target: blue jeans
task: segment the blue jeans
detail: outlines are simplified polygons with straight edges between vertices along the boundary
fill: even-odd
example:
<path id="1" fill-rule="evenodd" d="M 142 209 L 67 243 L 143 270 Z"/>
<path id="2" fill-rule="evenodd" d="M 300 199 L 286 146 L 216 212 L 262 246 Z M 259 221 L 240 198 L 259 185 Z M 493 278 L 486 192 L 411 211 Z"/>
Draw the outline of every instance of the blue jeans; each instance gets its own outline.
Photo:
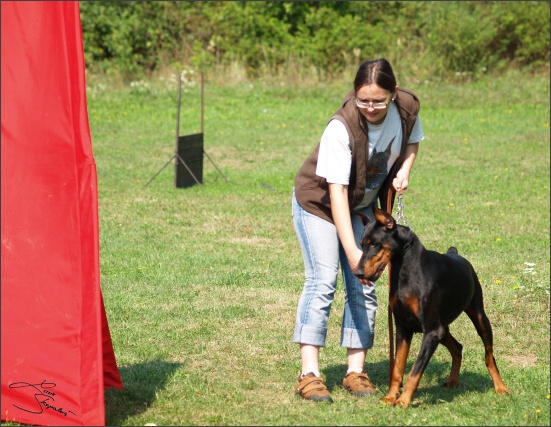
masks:
<path id="1" fill-rule="evenodd" d="M 374 286 L 365 286 L 353 275 L 341 244 L 334 224 L 307 212 L 298 204 L 293 189 L 292 200 L 292 213 L 295 231 L 301 246 L 305 268 L 305 284 L 298 304 L 293 342 L 325 347 L 327 332 L 327 324 L 337 284 L 338 270 L 340 262 L 345 290 L 345 303 L 341 331 L 340 347 L 358 349 L 370 349 L 373 345 L 377 300 Z M 362 222 L 357 216 L 351 215 L 352 225 L 358 246 L 364 227 Z M 373 210 L 371 205 L 362 211 L 373 220 Z"/>

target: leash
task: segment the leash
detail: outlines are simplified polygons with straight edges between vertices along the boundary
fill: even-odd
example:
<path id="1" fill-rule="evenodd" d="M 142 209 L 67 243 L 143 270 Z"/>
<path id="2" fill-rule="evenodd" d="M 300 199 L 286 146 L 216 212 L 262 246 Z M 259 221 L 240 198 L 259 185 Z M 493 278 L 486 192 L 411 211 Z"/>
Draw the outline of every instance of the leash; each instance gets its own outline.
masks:
<path id="1" fill-rule="evenodd" d="M 392 378 L 392 373 L 394 368 L 395 360 L 394 342 L 393 321 L 393 316 L 390 304 L 391 280 L 391 262 L 389 262 L 387 266 L 388 272 L 388 291 L 389 297 L 387 306 L 388 312 L 388 320 L 389 342 L 389 378 Z M 388 193 L 386 211 L 392 215 L 392 201 L 395 191 L 391 185 L 389 188 Z M 398 199 L 399 201 L 399 206 L 401 203 L 401 199 L 402 195 L 399 195 Z M 403 211 L 403 204 L 402 206 L 402 213 Z"/>
<path id="2" fill-rule="evenodd" d="M 390 304 L 391 280 L 391 262 L 389 262 L 387 267 L 388 271 L 388 291 L 389 295 L 388 308 L 388 319 L 389 341 L 389 366 L 390 378 L 392 378 L 392 374 L 395 362 L 395 344 L 393 328 L 393 316 Z M 404 215 L 403 194 L 399 194 L 397 202 L 396 223 L 405 226 L 410 227 Z M 386 212 L 392 215 L 392 198 L 396 191 L 390 186 L 388 192 Z"/>

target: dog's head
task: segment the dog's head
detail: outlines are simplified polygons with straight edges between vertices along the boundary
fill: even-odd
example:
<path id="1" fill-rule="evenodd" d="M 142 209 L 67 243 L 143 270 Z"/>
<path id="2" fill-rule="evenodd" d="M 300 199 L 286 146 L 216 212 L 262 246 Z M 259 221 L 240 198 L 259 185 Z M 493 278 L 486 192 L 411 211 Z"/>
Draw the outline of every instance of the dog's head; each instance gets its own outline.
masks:
<path id="1" fill-rule="evenodd" d="M 389 214 L 375 207 L 374 212 L 375 221 L 373 221 L 363 214 L 357 213 L 361 218 L 365 226 L 364 231 L 360 240 L 360 244 L 363 250 L 363 254 L 357 267 L 353 274 L 359 278 L 366 279 L 373 283 L 379 278 L 392 258 L 398 245 L 395 237 L 397 225 L 393 217 Z"/>

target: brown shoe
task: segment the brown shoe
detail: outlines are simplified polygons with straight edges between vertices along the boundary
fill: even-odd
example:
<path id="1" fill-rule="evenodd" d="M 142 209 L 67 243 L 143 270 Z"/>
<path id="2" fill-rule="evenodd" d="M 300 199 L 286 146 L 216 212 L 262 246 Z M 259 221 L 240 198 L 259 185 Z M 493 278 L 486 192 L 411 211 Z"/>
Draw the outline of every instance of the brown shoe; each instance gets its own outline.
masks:
<path id="1" fill-rule="evenodd" d="M 366 372 L 358 373 L 352 372 L 345 376 L 343 383 L 343 387 L 349 391 L 354 395 L 361 397 L 364 397 L 375 394 L 377 391 L 376 387 L 371 383 L 368 376 Z"/>
<path id="2" fill-rule="evenodd" d="M 301 377 L 299 376 L 298 382 L 295 388 L 295 394 L 300 394 L 302 398 L 319 402 L 324 401 L 333 402 L 328 390 L 323 381 L 321 377 L 317 377 L 314 373 L 310 372 Z"/>

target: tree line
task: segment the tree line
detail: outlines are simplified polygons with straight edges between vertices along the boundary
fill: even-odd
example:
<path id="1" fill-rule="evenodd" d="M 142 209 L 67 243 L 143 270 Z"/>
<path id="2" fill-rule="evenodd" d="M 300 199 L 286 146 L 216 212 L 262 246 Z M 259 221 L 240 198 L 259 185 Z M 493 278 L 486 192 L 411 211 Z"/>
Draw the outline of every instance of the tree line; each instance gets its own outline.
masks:
<path id="1" fill-rule="evenodd" d="M 143 76 L 167 67 L 203 69 L 220 69 L 236 64 L 244 68 L 251 79 L 267 74 L 290 74 L 306 70 L 313 70 L 329 78 L 359 64 L 362 60 L 384 56 L 398 65 L 407 73 L 414 73 L 421 78 L 446 78 L 460 74 L 476 77 L 482 73 L 495 73 L 511 67 L 532 69 L 549 65 L 550 43 L 550 6 L 548 2 L 520 1 L 457 1 L 453 2 L 409 1 L 176 1 L 82 1 L 80 5 L 86 67 L 92 72 L 116 71 L 127 78 Z"/>

